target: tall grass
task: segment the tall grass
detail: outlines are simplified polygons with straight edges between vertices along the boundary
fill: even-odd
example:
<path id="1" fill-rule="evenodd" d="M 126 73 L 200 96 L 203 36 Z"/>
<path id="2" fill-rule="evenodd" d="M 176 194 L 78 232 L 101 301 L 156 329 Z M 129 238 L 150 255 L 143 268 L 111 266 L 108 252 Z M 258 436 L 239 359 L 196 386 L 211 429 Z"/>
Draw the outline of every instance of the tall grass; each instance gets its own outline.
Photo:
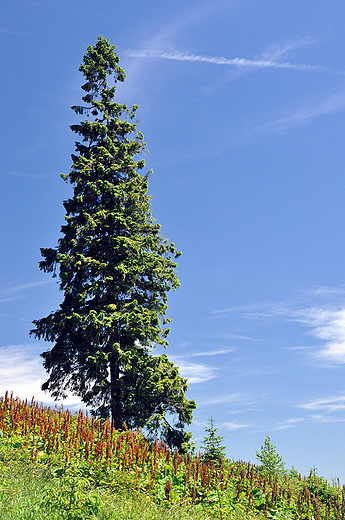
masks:
<path id="1" fill-rule="evenodd" d="M 181 519 L 252 519 L 256 518 L 336 520 L 345 519 L 345 488 L 330 486 L 327 481 L 312 473 L 308 477 L 267 475 L 250 463 L 224 461 L 206 463 L 199 454 L 193 457 L 170 451 L 163 442 L 150 443 L 140 431 L 116 431 L 108 421 L 96 420 L 80 411 L 74 415 L 62 408 L 46 408 L 34 401 L 22 401 L 6 394 L 0 401 L 0 518 L 7 519 L 82 519 Z"/>

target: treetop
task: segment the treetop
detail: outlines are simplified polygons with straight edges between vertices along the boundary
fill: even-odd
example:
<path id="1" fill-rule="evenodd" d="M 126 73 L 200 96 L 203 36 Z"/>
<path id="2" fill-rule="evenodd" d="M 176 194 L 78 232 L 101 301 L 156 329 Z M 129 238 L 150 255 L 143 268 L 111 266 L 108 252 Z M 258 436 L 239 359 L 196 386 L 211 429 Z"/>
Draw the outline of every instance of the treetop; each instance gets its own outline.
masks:
<path id="1" fill-rule="evenodd" d="M 119 56 L 115 53 L 116 45 L 111 45 L 109 40 L 100 35 L 97 40 L 95 46 L 89 45 L 86 53 L 83 58 L 83 62 L 78 69 L 83 73 L 87 81 L 81 88 L 90 94 L 85 96 L 82 99 L 87 102 L 91 102 L 95 95 L 102 91 L 106 85 L 106 79 L 108 75 L 113 74 L 115 83 L 119 81 L 123 82 L 126 77 L 124 70 L 118 66 L 120 60 Z"/>

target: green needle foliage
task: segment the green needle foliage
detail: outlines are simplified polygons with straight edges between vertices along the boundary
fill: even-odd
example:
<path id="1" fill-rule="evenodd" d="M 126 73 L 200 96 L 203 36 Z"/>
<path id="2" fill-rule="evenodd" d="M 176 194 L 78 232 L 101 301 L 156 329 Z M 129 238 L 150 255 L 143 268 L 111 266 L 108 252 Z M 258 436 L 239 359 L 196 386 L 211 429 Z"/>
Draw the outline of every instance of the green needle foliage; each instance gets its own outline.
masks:
<path id="1" fill-rule="evenodd" d="M 224 454 L 225 447 L 221 445 L 224 439 L 225 438 L 216 434 L 218 430 L 215 426 L 215 420 L 212 415 L 208 420 L 210 425 L 204 429 L 208 433 L 203 439 L 202 448 L 204 451 L 203 460 L 208 461 L 218 461 L 222 458 L 225 458 L 225 452 Z"/>
<path id="2" fill-rule="evenodd" d="M 175 249 L 175 245 L 162 237 L 159 226 L 154 220 L 150 211 L 150 197 L 147 192 L 149 172 L 143 176 L 138 172 L 146 166 L 143 157 L 146 144 L 134 121 L 138 106 L 129 107 L 114 101 L 117 81 L 125 81 L 125 72 L 118 66 L 119 58 L 108 39 L 99 36 L 94 47 L 89 46 L 79 69 L 85 77 L 83 102 L 87 105 L 72 107 L 76 114 L 85 114 L 88 118 L 70 128 L 82 138 L 77 143 L 70 174 L 61 176 L 74 187 L 73 197 L 64 202 L 66 224 L 61 229 L 62 236 L 56 248 L 43 248 L 40 269 L 60 277 L 60 289 L 65 295 L 59 309 L 44 318 L 34 321 L 35 327 L 30 333 L 36 337 L 54 343 L 53 347 L 41 354 L 49 377 L 42 387 L 56 398 L 64 398 L 68 390 L 82 398 L 83 402 L 94 408 L 93 413 L 104 418 L 111 416 L 115 428 L 122 429 L 125 422 L 129 428 L 146 427 L 156 434 L 160 432 L 169 446 L 181 447 L 192 436 L 184 431 L 184 426 L 191 423 L 195 402 L 186 400 L 187 381 L 179 376 L 178 368 L 171 363 L 166 355 L 152 356 L 151 349 L 157 344 L 167 347 L 169 330 L 166 326 L 171 320 L 167 315 L 167 294 L 170 289 L 175 290 L 180 284 L 176 274 L 176 260 L 181 253 Z M 172 426 L 166 418 L 174 416 L 178 421 Z M 113 86 L 108 85 L 107 78 L 110 74 L 113 78 Z"/>
<path id="3" fill-rule="evenodd" d="M 272 443 L 269 436 L 267 435 L 264 442 L 261 446 L 260 453 L 256 451 L 256 455 L 257 459 L 261 462 L 262 468 L 265 473 L 269 475 L 282 475 L 285 471 L 285 464 L 282 456 L 276 451 L 276 447 Z"/>

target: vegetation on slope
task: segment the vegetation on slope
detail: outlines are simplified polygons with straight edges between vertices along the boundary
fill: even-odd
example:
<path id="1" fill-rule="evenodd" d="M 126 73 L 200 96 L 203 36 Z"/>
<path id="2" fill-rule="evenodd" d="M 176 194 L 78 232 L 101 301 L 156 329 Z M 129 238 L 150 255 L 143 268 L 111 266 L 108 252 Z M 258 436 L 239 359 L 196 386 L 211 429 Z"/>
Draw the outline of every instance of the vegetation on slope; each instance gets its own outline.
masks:
<path id="1" fill-rule="evenodd" d="M 183 455 L 169 451 L 163 442 L 150 443 L 140 431 L 117 431 L 106 421 L 96 420 L 84 415 L 82 411 L 73 415 L 67 410 L 46 408 L 35 402 L 21 401 L 7 395 L 0 402 L 0 519 L 7 519 L 122 519 L 201 519 L 292 519 L 336 520 L 345 518 L 345 489 L 333 487 L 313 472 L 306 479 L 297 474 L 272 475 L 249 463 L 211 460 L 206 461 L 200 456 Z"/>

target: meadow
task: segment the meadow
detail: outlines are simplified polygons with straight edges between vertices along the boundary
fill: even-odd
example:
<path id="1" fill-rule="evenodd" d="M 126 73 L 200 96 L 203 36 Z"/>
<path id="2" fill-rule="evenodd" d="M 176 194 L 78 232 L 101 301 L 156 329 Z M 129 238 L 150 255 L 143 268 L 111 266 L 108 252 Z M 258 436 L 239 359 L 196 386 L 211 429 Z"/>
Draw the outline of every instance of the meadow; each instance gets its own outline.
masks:
<path id="1" fill-rule="evenodd" d="M 285 519 L 336 520 L 345 519 L 345 487 L 318 476 L 315 470 L 311 470 L 310 475 L 303 477 L 295 470 L 275 475 L 249 462 L 221 460 L 206 461 L 202 454 L 182 454 L 169 450 L 162 441 L 149 442 L 141 431 L 115 430 L 108 421 L 97 420 L 81 412 L 73 414 L 62 408 L 50 409 L 34 401 L 23 401 L 7 394 L 0 399 L 0 519 L 9 520 L 73 519 L 116 520 L 154 520 L 158 519 L 195 520 L 217 519 L 224 520 Z"/>

